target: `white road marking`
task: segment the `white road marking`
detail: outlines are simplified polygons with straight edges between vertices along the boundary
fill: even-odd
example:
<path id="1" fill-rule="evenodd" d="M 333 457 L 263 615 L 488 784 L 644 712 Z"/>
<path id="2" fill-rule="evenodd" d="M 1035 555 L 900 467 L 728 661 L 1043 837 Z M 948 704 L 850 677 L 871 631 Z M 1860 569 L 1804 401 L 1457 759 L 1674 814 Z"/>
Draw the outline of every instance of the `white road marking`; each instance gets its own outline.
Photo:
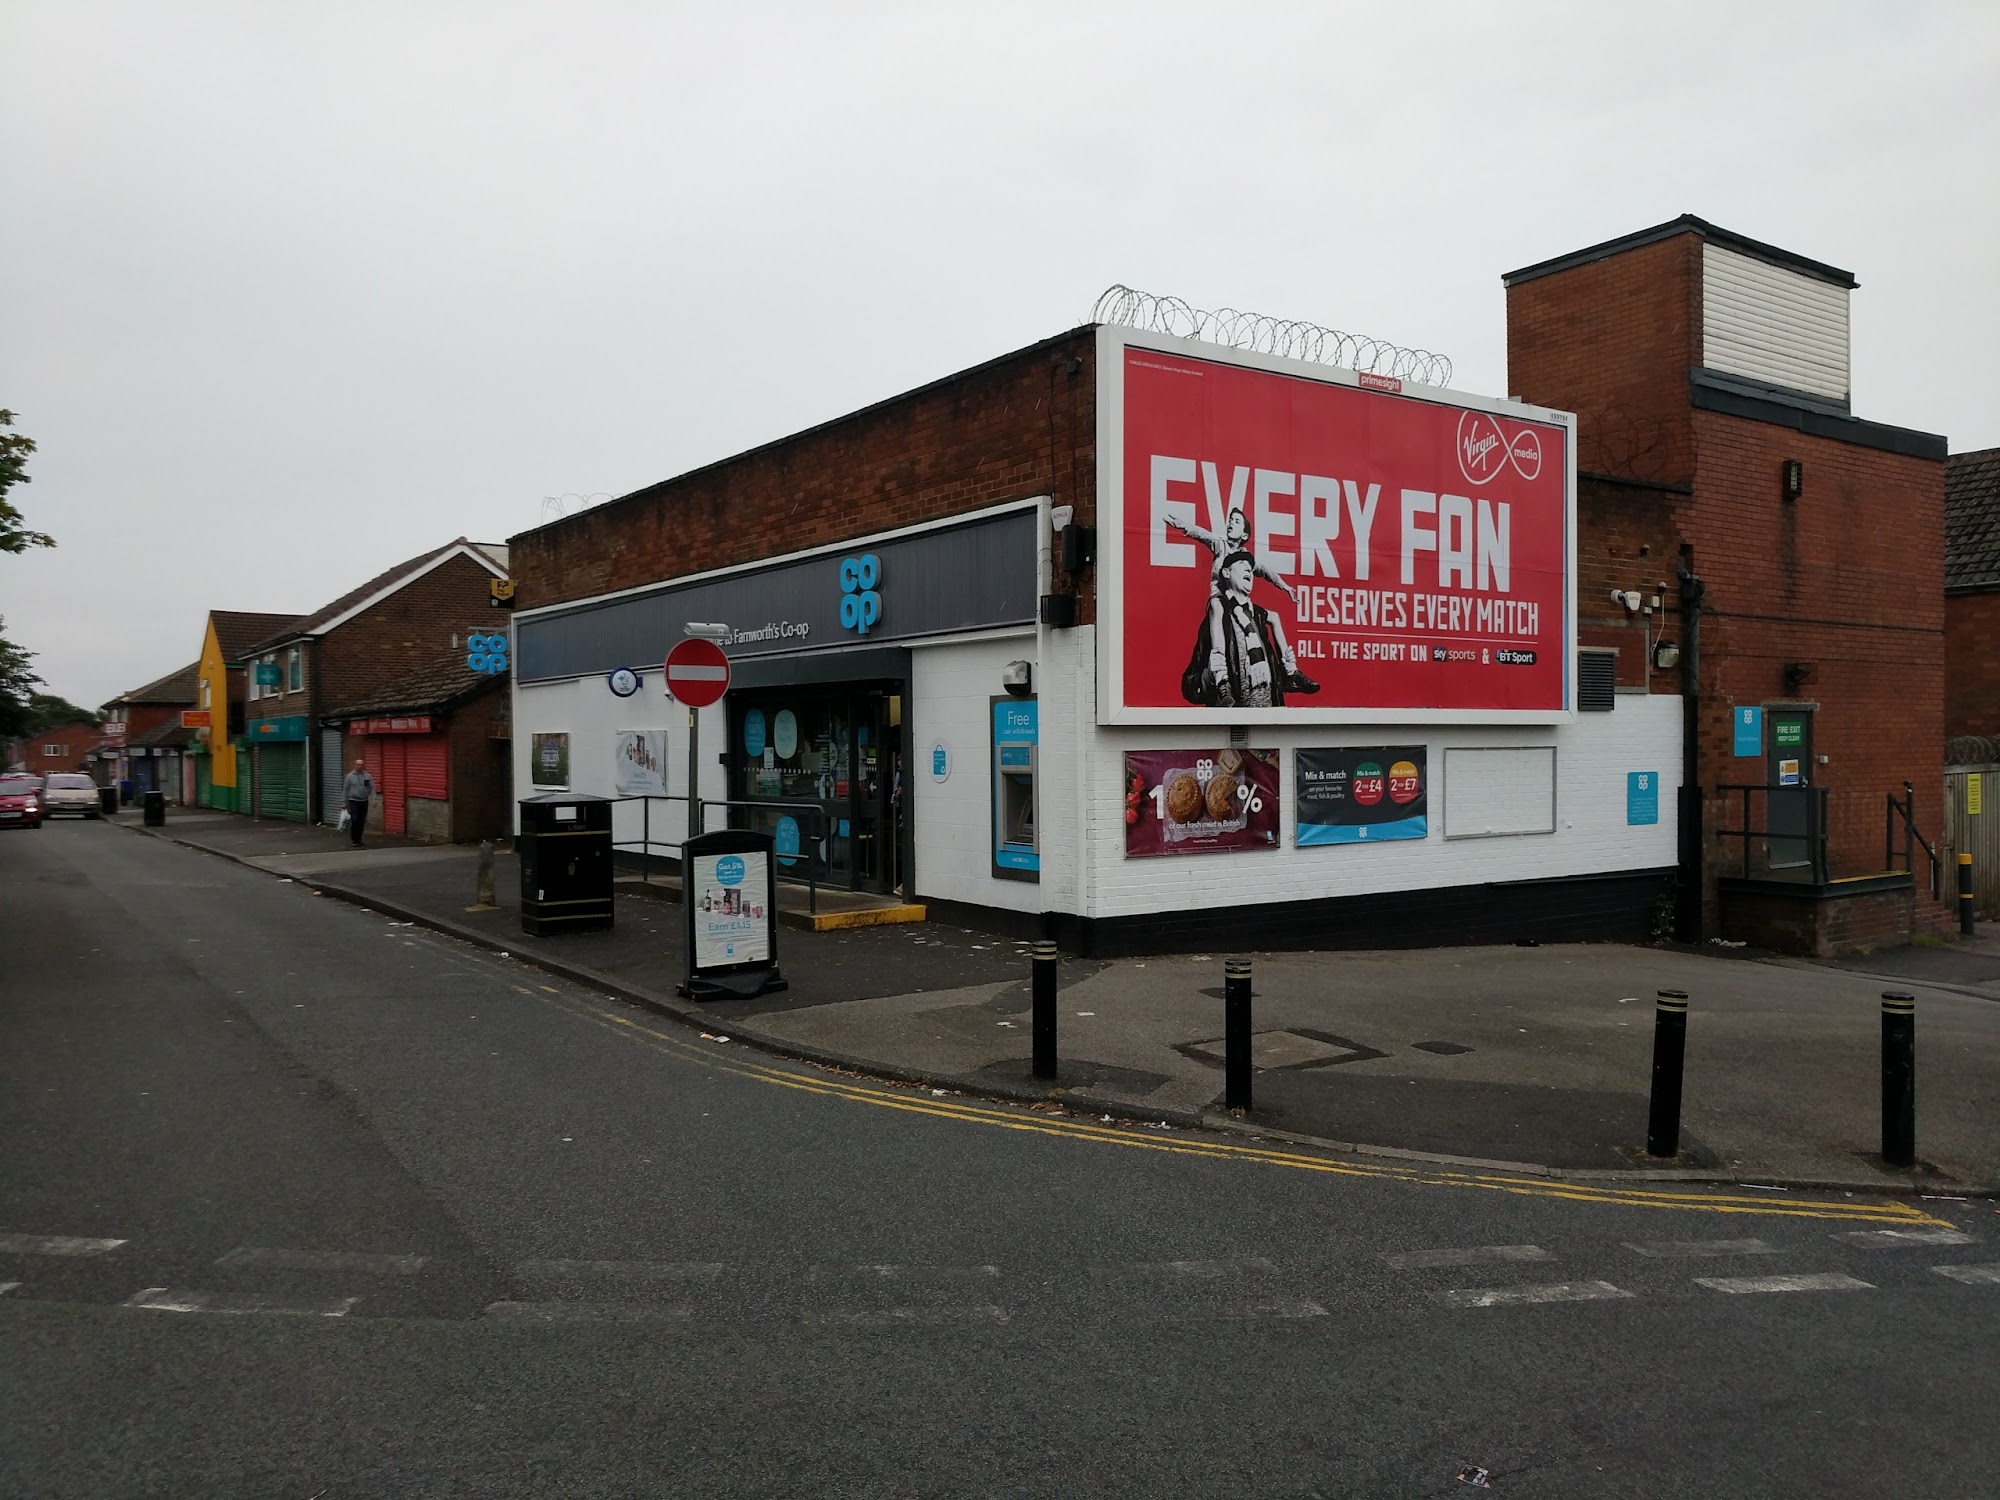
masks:
<path id="1" fill-rule="evenodd" d="M 1964 1232 L 1950 1229 L 1886 1229 L 1839 1233 L 1832 1237 L 1861 1248 L 1881 1249 L 1928 1245 L 1956 1246 L 1974 1243 L 1974 1237 Z"/>
<path id="2" fill-rule="evenodd" d="M 1484 1289 L 1458 1289 L 1443 1293 L 1447 1305 L 1458 1307 L 1484 1307 L 1525 1304 L 1632 1298 L 1634 1294 L 1602 1280 L 1585 1282 L 1519 1286 Z"/>
<path id="3" fill-rule="evenodd" d="M 997 1278 L 1001 1273 L 996 1265 L 943 1266 L 883 1264 L 868 1264 L 854 1267 L 855 1274 L 885 1280 L 948 1280 Z"/>
<path id="4" fill-rule="evenodd" d="M 0 1296 L 7 1295 L 19 1287 L 22 1283 L 15 1281 L 0 1282 Z"/>
<path id="5" fill-rule="evenodd" d="M 1247 1304 L 1237 1315 L 1258 1318 L 1296 1319 L 1327 1316 L 1327 1311 L 1323 1305 L 1309 1299 L 1277 1299 Z M 1219 1315 L 1230 1316 L 1230 1312 L 1224 1308 Z"/>
<path id="6" fill-rule="evenodd" d="M 0 1252 L 61 1256 L 89 1256 L 105 1253 L 129 1242 L 123 1239 L 91 1238 L 5 1233 L 0 1233 Z"/>
<path id="7" fill-rule="evenodd" d="M 420 1255 L 298 1250 L 257 1247 L 238 1247 L 219 1258 L 215 1264 L 222 1267 L 247 1266 L 261 1268 L 389 1274 L 410 1274 L 419 1271 L 427 1261 Z"/>
<path id="8" fill-rule="evenodd" d="M 1750 1238 L 1683 1241 L 1627 1242 L 1626 1248 L 1640 1255 L 1652 1258 L 1707 1258 L 1778 1254 L 1778 1248 L 1760 1239 Z"/>
<path id="9" fill-rule="evenodd" d="M 720 1263 L 670 1262 L 621 1260 L 536 1259 L 519 1262 L 514 1269 L 516 1276 L 527 1280 L 594 1279 L 633 1281 L 686 1280 L 713 1280 L 724 1269 Z"/>
<path id="10" fill-rule="evenodd" d="M 1872 1289 L 1872 1284 L 1842 1273 L 1806 1273 L 1745 1277 L 1695 1278 L 1698 1284 L 1720 1292 L 1735 1294 L 1825 1291 Z"/>
<path id="11" fill-rule="evenodd" d="M 489 1305 L 482 1311 L 485 1318 L 497 1321 L 553 1323 L 639 1322 L 681 1320 L 691 1316 L 691 1309 L 676 1305 L 600 1302 L 523 1301 L 499 1301 Z"/>
<path id="12" fill-rule="evenodd" d="M 122 1304 L 129 1308 L 184 1313 L 238 1314 L 266 1314 L 331 1317 L 345 1316 L 360 1298 L 303 1299 L 279 1294 L 248 1292 L 219 1292 L 152 1287 L 142 1290 Z"/>
<path id="13" fill-rule="evenodd" d="M 1090 1268 L 1093 1275 L 1104 1276 L 1135 1274 L 1183 1279 L 1220 1279 L 1237 1276 L 1270 1274 L 1276 1268 L 1269 1259 L 1254 1257 L 1238 1260 L 1216 1260 L 1194 1259 L 1125 1263 Z"/>
<path id="14" fill-rule="evenodd" d="M 928 1325 L 973 1322 L 1004 1323 L 1010 1321 L 1010 1314 L 1003 1308 L 991 1304 L 957 1307 L 898 1307 L 870 1310 L 833 1310 L 808 1314 L 804 1320 L 808 1323 L 853 1325 L 890 1324 Z"/>
<path id="15" fill-rule="evenodd" d="M 1936 1266 L 1931 1268 L 1934 1273 L 1966 1284 L 2000 1284 L 2000 1263 Z"/>
<path id="16" fill-rule="evenodd" d="M 1496 1262 L 1515 1263 L 1546 1261 L 1553 1259 L 1552 1255 L 1542 1247 L 1531 1245 L 1501 1245 L 1455 1249 L 1436 1249 L 1389 1253 L 1383 1256 L 1385 1263 L 1393 1269 L 1410 1269 L 1463 1266 Z"/>

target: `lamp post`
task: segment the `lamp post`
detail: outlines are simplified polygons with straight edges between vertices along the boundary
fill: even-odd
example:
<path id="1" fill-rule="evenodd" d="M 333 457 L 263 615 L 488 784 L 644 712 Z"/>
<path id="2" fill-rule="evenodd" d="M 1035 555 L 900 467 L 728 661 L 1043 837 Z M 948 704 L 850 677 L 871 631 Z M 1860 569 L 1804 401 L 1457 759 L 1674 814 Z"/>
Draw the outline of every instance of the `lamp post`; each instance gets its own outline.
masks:
<path id="1" fill-rule="evenodd" d="M 689 800 L 687 838 L 701 835 L 703 822 L 699 787 L 698 722 L 699 708 L 693 703 L 688 704 L 688 796 Z M 729 638 L 731 628 L 725 623 L 691 622 L 684 623 L 684 636 L 719 643 Z"/>

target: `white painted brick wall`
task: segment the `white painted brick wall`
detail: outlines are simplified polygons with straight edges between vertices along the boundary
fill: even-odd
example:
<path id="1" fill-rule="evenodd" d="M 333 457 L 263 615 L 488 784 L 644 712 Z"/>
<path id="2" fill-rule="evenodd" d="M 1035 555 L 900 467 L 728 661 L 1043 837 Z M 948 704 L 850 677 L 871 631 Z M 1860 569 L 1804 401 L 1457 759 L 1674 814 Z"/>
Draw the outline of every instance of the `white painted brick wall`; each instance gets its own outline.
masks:
<path id="1" fill-rule="evenodd" d="M 1252 731 L 1251 746 L 1280 750 L 1281 847 L 1267 851 L 1126 860 L 1122 755 L 1127 750 L 1223 748 L 1227 734 L 1200 730 L 1087 728 L 1084 735 L 1086 859 L 1080 871 L 1081 905 L 1049 882 L 1050 907 L 1102 918 L 1230 904 L 1274 902 L 1669 866 L 1676 860 L 1675 810 L 1681 760 L 1681 706 L 1677 696 L 1620 694 L 1613 713 L 1580 715 L 1574 724 L 1553 727 L 1453 728 L 1423 726 L 1259 728 Z M 1295 848 L 1294 750 L 1305 746 L 1423 744 L 1428 750 L 1430 834 L 1424 841 Z M 1442 792 L 1447 746 L 1552 745 L 1557 749 L 1557 832 L 1454 842 L 1444 837 Z M 1060 676 L 1094 682 L 1092 630 L 1081 629 L 1051 637 L 1051 656 L 1061 651 L 1068 661 L 1051 661 L 1042 681 L 1044 766 L 1059 735 L 1075 740 L 1078 723 L 1051 714 Z M 1626 824 L 1626 777 L 1628 771 L 1653 771 L 1660 776 L 1660 823 L 1636 828 Z M 1045 805 L 1045 833 L 1053 824 Z"/>

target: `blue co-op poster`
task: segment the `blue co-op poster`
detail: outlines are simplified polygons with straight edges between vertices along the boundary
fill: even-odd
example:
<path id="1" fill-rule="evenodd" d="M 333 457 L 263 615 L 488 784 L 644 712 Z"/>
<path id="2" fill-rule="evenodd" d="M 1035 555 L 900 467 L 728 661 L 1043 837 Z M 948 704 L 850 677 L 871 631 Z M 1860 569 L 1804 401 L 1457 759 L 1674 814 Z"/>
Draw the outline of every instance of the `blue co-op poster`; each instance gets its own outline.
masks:
<path id="1" fill-rule="evenodd" d="M 1424 745 L 1352 748 L 1300 749 L 1296 758 L 1297 846 L 1386 842 L 1427 838 L 1427 775 Z"/>

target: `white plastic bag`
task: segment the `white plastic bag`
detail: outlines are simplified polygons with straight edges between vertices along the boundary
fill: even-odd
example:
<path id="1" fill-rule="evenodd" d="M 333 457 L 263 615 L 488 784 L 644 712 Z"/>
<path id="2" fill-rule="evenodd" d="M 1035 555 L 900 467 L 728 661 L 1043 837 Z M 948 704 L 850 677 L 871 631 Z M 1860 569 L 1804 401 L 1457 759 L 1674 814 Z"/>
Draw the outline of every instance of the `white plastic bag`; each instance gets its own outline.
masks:
<path id="1" fill-rule="evenodd" d="M 337 821 L 337 830 L 344 831 L 350 827 L 350 811 L 343 807 Z"/>

